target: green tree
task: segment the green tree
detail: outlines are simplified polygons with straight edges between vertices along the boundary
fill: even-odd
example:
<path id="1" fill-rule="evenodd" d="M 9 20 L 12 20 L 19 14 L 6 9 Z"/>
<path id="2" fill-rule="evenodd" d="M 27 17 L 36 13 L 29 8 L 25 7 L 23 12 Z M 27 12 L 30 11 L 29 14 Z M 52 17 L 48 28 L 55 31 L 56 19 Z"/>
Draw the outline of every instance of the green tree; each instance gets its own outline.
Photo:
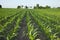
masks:
<path id="1" fill-rule="evenodd" d="M 34 6 L 34 9 L 36 9 L 36 6 Z"/>
<path id="2" fill-rule="evenodd" d="M 38 7 L 41 9 L 44 9 L 44 7 L 42 6 Z"/>
<path id="3" fill-rule="evenodd" d="M 2 5 L 0 5 L 0 8 L 2 8 Z"/>
<path id="4" fill-rule="evenodd" d="M 56 7 L 59 9 L 60 9 L 60 7 Z"/>
<path id="5" fill-rule="evenodd" d="M 39 9 L 39 4 L 37 4 L 36 7 L 37 8 Z"/>
<path id="6" fill-rule="evenodd" d="M 26 9 L 28 9 L 28 6 L 25 6 Z"/>
<path id="7" fill-rule="evenodd" d="M 21 6 L 17 6 L 17 8 L 21 8 Z"/>
<path id="8" fill-rule="evenodd" d="M 35 5 L 39 8 L 39 4 Z"/>
<path id="9" fill-rule="evenodd" d="M 39 4 L 36 4 L 36 6 L 34 6 L 34 9 L 39 9 Z"/>
<path id="10" fill-rule="evenodd" d="M 50 8 L 50 6 L 46 5 L 45 9 L 46 8 Z"/>

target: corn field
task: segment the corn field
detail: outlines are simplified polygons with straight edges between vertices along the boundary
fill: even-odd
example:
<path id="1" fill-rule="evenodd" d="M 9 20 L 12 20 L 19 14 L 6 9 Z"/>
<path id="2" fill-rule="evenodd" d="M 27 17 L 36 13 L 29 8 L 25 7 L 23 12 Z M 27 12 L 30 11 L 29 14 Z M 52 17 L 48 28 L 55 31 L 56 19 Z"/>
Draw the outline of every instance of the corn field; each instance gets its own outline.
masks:
<path id="1" fill-rule="evenodd" d="M 60 9 L 4 9 L 0 9 L 0 40 L 60 40 L 60 13 L 59 15 L 60 11 L 59 12 Z"/>

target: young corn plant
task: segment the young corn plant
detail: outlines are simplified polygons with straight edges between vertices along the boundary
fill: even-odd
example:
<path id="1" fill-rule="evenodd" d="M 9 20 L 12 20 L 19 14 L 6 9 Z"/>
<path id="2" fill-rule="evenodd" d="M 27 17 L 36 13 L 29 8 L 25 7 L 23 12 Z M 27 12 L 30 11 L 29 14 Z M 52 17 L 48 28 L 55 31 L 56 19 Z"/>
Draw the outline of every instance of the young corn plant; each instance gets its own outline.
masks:
<path id="1" fill-rule="evenodd" d="M 24 14 L 20 15 L 22 16 L 18 16 L 18 18 L 16 22 L 16 25 L 15 26 L 7 36 L 7 40 L 11 40 L 12 39 L 18 35 L 17 31 L 18 31 L 20 27 L 19 28 L 19 24 L 21 20 L 24 16 Z"/>
<path id="2" fill-rule="evenodd" d="M 35 39 L 38 34 L 37 29 L 38 28 L 34 29 L 34 26 L 30 23 L 31 21 L 27 23 L 28 29 L 28 35 L 30 40 L 35 40 Z"/>
<path id="3" fill-rule="evenodd" d="M 8 24 L 12 22 L 15 18 L 17 16 L 19 15 L 17 15 L 12 18 L 2 26 L 1 24 L 0 27 L 1 25 L 0 30 L 0 32 L 3 32 L 5 28 L 6 28 Z"/>
<path id="4" fill-rule="evenodd" d="M 53 35 L 52 30 L 51 28 L 47 26 L 46 28 L 45 24 L 44 26 L 42 22 L 41 24 L 41 21 L 38 19 L 36 19 L 38 18 L 33 15 L 34 18 L 37 23 L 47 36 L 49 39 L 50 40 L 54 40 L 58 39 L 56 35 L 58 33 L 54 33 Z"/>
<path id="5" fill-rule="evenodd" d="M 16 23 L 16 27 L 15 25 L 14 30 L 13 28 L 9 34 L 8 33 L 7 40 L 11 40 L 13 37 L 17 36 L 17 32 L 20 27 L 19 26 L 20 19 L 18 19 Z"/>

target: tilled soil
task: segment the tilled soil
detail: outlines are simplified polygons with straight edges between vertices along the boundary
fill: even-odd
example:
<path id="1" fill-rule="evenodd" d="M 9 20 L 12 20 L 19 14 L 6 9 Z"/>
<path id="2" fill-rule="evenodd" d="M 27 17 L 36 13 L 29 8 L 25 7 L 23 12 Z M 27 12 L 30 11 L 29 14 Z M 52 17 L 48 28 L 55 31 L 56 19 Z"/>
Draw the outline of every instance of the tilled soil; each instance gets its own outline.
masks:
<path id="1" fill-rule="evenodd" d="M 27 26 L 26 21 L 26 17 L 25 15 L 20 23 L 20 29 L 19 29 L 17 38 L 14 40 L 29 40 L 28 36 L 27 35 Z"/>

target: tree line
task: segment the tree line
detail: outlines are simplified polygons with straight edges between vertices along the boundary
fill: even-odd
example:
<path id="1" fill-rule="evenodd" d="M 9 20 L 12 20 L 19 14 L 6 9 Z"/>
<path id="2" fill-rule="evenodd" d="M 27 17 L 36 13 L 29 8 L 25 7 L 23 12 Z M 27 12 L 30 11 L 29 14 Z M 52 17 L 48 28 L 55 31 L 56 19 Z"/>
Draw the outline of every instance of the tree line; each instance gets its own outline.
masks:
<path id="1" fill-rule="evenodd" d="M 38 5 L 40 4 L 36 4 L 36 6 L 34 6 L 34 9 L 41 9 L 52 8 L 50 6 L 46 5 L 45 7 L 41 6 Z"/>
<path id="2" fill-rule="evenodd" d="M 34 9 L 40 9 L 51 8 L 50 6 L 46 5 L 46 7 L 40 6 L 38 5 L 40 4 L 35 4 L 37 5 L 33 7 Z M 17 6 L 17 8 L 23 8 L 23 6 Z M 28 6 L 25 6 L 26 9 L 29 8 Z M 31 9 L 32 7 L 30 7 Z"/>
<path id="3" fill-rule="evenodd" d="M 41 6 L 38 5 L 40 4 L 35 4 L 37 5 L 33 7 L 35 10 L 36 9 L 44 9 L 51 8 L 51 6 L 46 5 L 45 7 Z M 18 5 L 17 8 L 17 9 L 22 8 L 24 7 L 22 4 L 22 6 Z M 27 9 L 29 8 L 28 6 L 25 6 L 26 10 Z M 2 8 L 2 5 L 0 5 L 0 8 Z M 59 8 L 60 8 L 60 7 L 56 7 Z M 31 8 L 33 8 L 31 7 L 33 6 L 30 7 Z"/>

